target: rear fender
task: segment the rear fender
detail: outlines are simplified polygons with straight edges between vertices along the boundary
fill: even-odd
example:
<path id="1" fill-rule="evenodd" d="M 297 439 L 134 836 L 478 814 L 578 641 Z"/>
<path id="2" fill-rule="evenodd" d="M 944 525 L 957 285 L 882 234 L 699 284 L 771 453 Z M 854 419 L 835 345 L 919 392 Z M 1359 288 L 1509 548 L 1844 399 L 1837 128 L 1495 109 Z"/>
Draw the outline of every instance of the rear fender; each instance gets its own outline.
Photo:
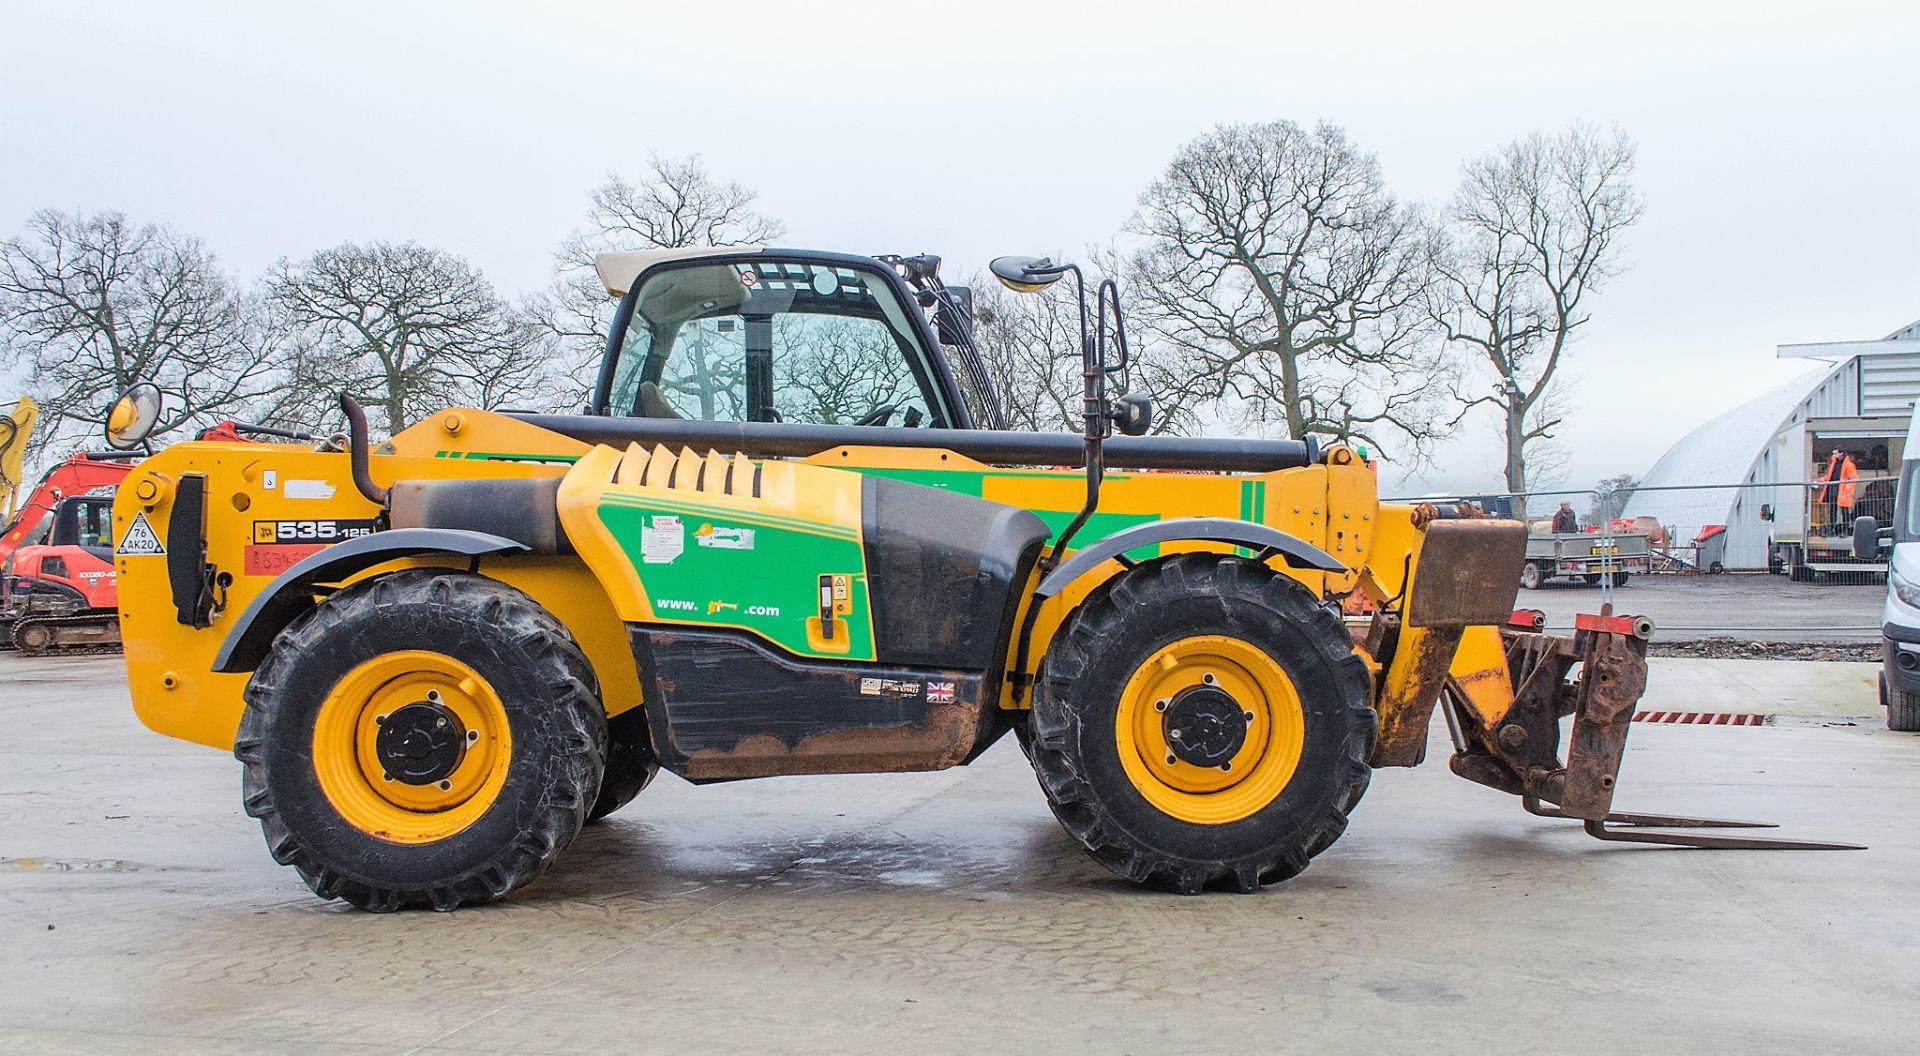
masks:
<path id="1" fill-rule="evenodd" d="M 473 561 L 483 557 L 526 553 L 528 545 L 500 536 L 458 529 L 407 528 L 369 534 L 334 544 L 294 564 L 254 597 L 233 625 L 216 656 L 211 670 L 223 673 L 246 672 L 258 667 L 278 633 L 315 605 L 315 586 L 338 582 L 375 566 L 398 559 L 443 556 Z"/>

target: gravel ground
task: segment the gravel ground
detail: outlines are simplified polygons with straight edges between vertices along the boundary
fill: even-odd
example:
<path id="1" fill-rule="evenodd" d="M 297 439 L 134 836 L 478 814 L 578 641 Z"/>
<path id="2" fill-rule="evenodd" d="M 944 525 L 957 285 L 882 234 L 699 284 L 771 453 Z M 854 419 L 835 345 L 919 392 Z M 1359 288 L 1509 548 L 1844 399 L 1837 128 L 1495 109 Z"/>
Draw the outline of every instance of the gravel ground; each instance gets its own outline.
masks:
<path id="1" fill-rule="evenodd" d="M 1760 574 L 1729 574 L 1713 576 L 1659 575 L 1636 577 L 1612 594 L 1616 612 L 1647 616 L 1655 622 L 1657 643 L 1691 642 L 1704 639 L 1731 640 L 1743 648 L 1749 643 L 1842 644 L 1878 646 L 1880 615 L 1886 588 L 1882 582 L 1842 583 L 1829 582 L 1795 583 L 1783 576 Z M 1555 580 L 1536 590 L 1520 590 L 1516 606 L 1545 611 L 1549 630 L 1571 629 L 1575 613 L 1597 611 L 1603 599 L 1601 589 L 1581 583 Z M 1757 655 L 1744 652 L 1682 654 L 1687 655 Z"/>

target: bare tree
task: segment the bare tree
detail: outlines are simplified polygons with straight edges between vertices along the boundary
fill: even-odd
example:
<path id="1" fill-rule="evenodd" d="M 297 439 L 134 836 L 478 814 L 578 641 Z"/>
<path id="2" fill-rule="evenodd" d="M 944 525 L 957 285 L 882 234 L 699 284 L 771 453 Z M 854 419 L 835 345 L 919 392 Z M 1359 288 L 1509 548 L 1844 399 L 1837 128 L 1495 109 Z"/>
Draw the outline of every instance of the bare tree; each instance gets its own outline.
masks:
<path id="1" fill-rule="evenodd" d="M 451 402 L 489 408 L 542 399 L 545 367 L 532 328 L 511 309 L 479 272 L 457 256 L 411 243 L 347 244 L 320 251 L 301 261 L 279 260 L 266 279 L 267 296 L 286 324 L 302 336 L 295 383 L 305 399 L 321 403 L 344 390 L 374 407 L 392 432 Z"/>
<path id="2" fill-rule="evenodd" d="M 1478 406 L 1492 406 L 1500 416 L 1506 484 L 1516 494 L 1539 484 L 1530 468 L 1548 449 L 1563 415 L 1555 410 L 1558 374 L 1569 342 L 1591 318 L 1587 297 L 1617 271 L 1618 238 L 1643 215 L 1644 202 L 1630 182 L 1637 147 L 1624 133 L 1578 125 L 1556 136 L 1531 135 L 1468 163 L 1447 213 L 1448 239 L 1435 255 L 1436 285 L 1428 310 L 1451 342 L 1470 348 L 1494 377 L 1491 395 L 1456 394 L 1464 405 L 1455 423 Z"/>
<path id="3" fill-rule="evenodd" d="M 1638 478 L 1630 474 L 1623 474 L 1603 479 L 1597 483 L 1590 494 L 1591 504 L 1588 516 L 1590 522 L 1604 527 L 1613 520 L 1622 516 L 1626 506 L 1640 482 Z"/>
<path id="4" fill-rule="evenodd" d="M 1159 337 L 1195 359 L 1188 398 L 1233 400 L 1249 425 L 1277 425 L 1293 438 L 1316 432 L 1371 441 L 1404 440 L 1418 453 L 1442 432 L 1435 380 L 1444 370 L 1443 355 L 1423 311 L 1433 230 L 1421 212 L 1400 202 L 1386 189 L 1376 157 L 1350 143 L 1341 129 L 1324 123 L 1310 130 L 1288 121 L 1219 127 L 1187 144 L 1143 195 L 1129 229 L 1145 241 L 1130 263 L 1131 291 Z"/>
<path id="5" fill-rule="evenodd" d="M 1078 300 L 1067 279 L 1036 293 L 1014 294 L 985 272 L 970 276 L 976 320 L 974 340 L 990 376 L 996 384 L 1010 428 L 1027 430 L 1079 432 L 1083 427 L 1083 384 Z M 1131 368 L 1111 383 L 1116 390 L 1142 392 L 1154 398 L 1153 434 L 1191 433 L 1199 419 L 1190 400 L 1194 390 L 1187 380 L 1188 368 L 1174 347 L 1157 340 L 1149 328 L 1130 327 Z M 1104 270 L 1118 270 L 1110 255 L 1095 253 L 1093 257 Z"/>
<path id="6" fill-rule="evenodd" d="M 156 383 L 166 395 L 156 437 L 248 410 L 279 388 L 277 346 L 259 326 L 258 308 L 239 293 L 200 240 L 162 225 L 136 224 L 117 211 L 83 215 L 44 210 L 31 215 L 23 233 L 0 244 L 0 344 L 9 360 L 24 369 L 26 386 L 44 410 L 35 450 L 69 442 L 96 428 L 115 393 L 138 380 Z"/>
<path id="7" fill-rule="evenodd" d="M 593 382 L 592 367 L 603 350 L 614 307 L 592 266 L 595 254 L 610 251 L 753 243 L 774 240 L 784 233 L 784 225 L 753 210 L 756 193 L 738 183 L 714 180 L 697 154 L 678 159 L 653 155 L 641 180 L 634 184 L 613 173 L 591 193 L 586 227 L 571 234 L 554 252 L 555 275 L 548 288 L 527 298 L 525 308 L 551 346 L 560 382 L 574 403 L 583 398 Z"/>
<path id="8" fill-rule="evenodd" d="M 973 338 L 990 377 L 997 386 L 1009 427 L 1019 430 L 1077 432 L 1081 427 L 1081 361 L 1078 310 L 1072 291 L 1059 284 L 1038 292 L 1022 294 L 1006 290 L 997 280 L 983 273 L 970 277 L 976 321 Z"/>

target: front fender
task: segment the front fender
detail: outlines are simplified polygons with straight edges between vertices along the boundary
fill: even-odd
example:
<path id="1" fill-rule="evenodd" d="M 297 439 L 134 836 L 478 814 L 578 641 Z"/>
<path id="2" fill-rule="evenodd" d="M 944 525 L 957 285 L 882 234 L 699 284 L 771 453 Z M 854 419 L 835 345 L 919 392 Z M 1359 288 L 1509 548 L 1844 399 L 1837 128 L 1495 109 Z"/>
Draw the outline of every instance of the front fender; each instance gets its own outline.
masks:
<path id="1" fill-rule="evenodd" d="M 334 544 L 294 564 L 254 597 L 230 630 L 214 660 L 212 671 L 226 673 L 251 671 L 262 661 L 277 634 L 313 605 L 314 585 L 343 580 L 378 564 L 404 558 L 443 555 L 469 559 L 528 552 L 526 544 L 500 536 L 459 529 L 408 528 L 373 533 Z"/>
<path id="2" fill-rule="evenodd" d="M 1148 522 L 1118 531 L 1078 550 L 1044 577 L 1034 593 L 1041 599 L 1053 597 L 1079 577 L 1106 561 L 1120 556 L 1130 549 L 1173 541 L 1199 541 L 1240 545 L 1259 551 L 1264 557 L 1281 556 L 1293 567 L 1340 573 L 1348 570 L 1335 556 L 1301 539 L 1265 525 L 1223 517 L 1181 517 Z"/>

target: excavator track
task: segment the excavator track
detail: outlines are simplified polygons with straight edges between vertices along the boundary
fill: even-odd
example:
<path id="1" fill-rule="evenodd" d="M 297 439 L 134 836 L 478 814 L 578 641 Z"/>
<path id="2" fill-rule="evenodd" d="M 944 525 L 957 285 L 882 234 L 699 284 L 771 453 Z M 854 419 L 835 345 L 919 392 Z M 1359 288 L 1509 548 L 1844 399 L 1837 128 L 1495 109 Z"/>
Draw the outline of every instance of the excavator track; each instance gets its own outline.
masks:
<path id="1" fill-rule="evenodd" d="M 69 616 L 24 617 L 13 622 L 10 636 L 11 646 L 22 655 L 35 657 L 116 654 L 123 650 L 116 613 L 89 613 Z"/>

